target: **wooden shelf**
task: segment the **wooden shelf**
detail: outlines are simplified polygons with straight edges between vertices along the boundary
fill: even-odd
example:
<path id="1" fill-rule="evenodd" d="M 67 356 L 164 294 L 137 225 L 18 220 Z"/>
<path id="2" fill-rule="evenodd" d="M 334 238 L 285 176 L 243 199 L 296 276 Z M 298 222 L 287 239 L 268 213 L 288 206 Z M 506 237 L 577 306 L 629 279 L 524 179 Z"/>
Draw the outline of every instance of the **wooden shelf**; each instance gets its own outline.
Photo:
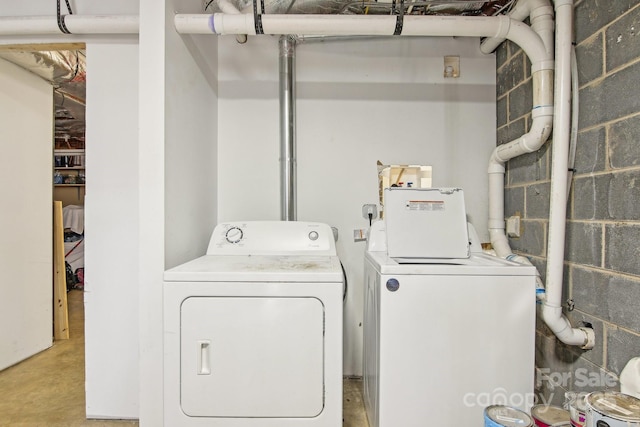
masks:
<path id="1" fill-rule="evenodd" d="M 54 184 L 55 187 L 85 187 L 85 184 Z"/>
<path id="2" fill-rule="evenodd" d="M 67 156 L 80 155 L 84 155 L 86 150 L 82 149 L 55 149 L 54 151 L 54 155 L 59 156 Z"/>
<path id="3" fill-rule="evenodd" d="M 54 167 L 54 170 L 83 170 L 86 168 L 83 166 L 77 166 L 73 167 Z"/>
<path id="4" fill-rule="evenodd" d="M 85 168 L 85 149 L 68 149 L 62 150 L 58 149 L 54 151 L 54 160 L 53 165 L 55 170 L 81 170 Z"/>

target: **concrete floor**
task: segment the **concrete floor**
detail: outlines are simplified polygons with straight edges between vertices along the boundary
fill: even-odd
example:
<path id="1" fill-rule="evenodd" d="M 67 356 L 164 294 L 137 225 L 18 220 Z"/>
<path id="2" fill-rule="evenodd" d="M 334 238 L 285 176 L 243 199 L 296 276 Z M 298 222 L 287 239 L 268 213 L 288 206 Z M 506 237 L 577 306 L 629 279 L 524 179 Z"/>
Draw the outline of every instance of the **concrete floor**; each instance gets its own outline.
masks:
<path id="1" fill-rule="evenodd" d="M 70 339 L 58 341 L 50 348 L 18 364 L 0 372 L 0 426 L 47 427 L 105 426 L 138 426 L 138 421 L 110 420 L 85 420 L 84 369 L 84 317 L 83 294 L 81 290 L 72 290 L 68 295 L 70 331 Z M 362 380 L 349 378 L 344 381 L 343 427 L 368 427 L 362 399 Z"/>
<path id="2" fill-rule="evenodd" d="M 363 383 L 361 378 L 344 378 L 343 397 L 343 427 L 370 427 L 364 410 L 363 393 L 362 395 Z"/>

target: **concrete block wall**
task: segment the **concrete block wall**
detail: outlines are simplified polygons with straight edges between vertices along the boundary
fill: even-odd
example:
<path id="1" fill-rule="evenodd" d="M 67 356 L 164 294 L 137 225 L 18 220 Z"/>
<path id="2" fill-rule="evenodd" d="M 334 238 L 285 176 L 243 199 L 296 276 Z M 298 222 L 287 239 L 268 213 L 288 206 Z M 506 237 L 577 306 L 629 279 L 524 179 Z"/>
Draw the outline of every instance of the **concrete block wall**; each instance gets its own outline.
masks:
<path id="1" fill-rule="evenodd" d="M 592 324 L 597 334 L 597 346 L 589 351 L 567 346 L 558 341 L 539 318 L 537 323 L 536 350 L 536 390 L 539 401 L 563 404 L 565 391 L 589 391 L 599 389 L 619 389 L 618 376 L 629 359 L 640 355 L 640 0 L 577 0 L 575 4 L 575 37 L 579 76 L 580 114 L 574 177 L 568 206 L 565 254 L 564 297 L 573 300 L 574 310 L 564 309 L 575 326 L 583 321 Z M 507 166 L 505 197 L 506 216 L 521 215 L 522 237 L 509 240 L 515 252 L 528 256 L 545 277 L 549 203 L 551 152 L 551 141 L 537 152 L 512 160 Z M 521 50 L 511 42 L 506 42 L 497 49 L 497 132 L 499 145 L 523 134 L 531 123 L 531 87 L 530 64 Z"/>

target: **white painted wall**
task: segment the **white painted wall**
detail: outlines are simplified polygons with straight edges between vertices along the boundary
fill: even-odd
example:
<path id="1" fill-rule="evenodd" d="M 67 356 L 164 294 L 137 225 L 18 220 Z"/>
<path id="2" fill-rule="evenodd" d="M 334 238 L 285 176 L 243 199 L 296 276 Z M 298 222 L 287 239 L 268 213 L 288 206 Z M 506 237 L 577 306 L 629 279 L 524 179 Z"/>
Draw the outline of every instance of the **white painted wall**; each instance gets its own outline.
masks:
<path id="1" fill-rule="evenodd" d="M 376 162 L 434 165 L 434 186 L 459 186 L 465 190 L 468 215 L 483 239 L 487 242 L 487 161 L 495 143 L 495 57 L 480 54 L 477 39 L 455 38 L 384 39 L 300 44 L 297 49 L 297 79 L 298 219 L 325 222 L 339 229 L 338 251 L 347 271 L 349 290 L 345 308 L 345 344 L 344 367 L 346 375 L 362 375 L 363 243 L 353 243 L 353 230 L 367 227 L 369 222 L 361 217 L 361 205 L 378 202 Z M 219 221 L 253 219 L 279 219 L 278 47 L 276 37 L 252 38 L 248 44 L 240 46 L 232 38 L 220 37 L 219 166 Z M 444 55 L 460 55 L 462 71 L 460 79 L 443 79 L 443 59 Z"/>
<path id="2" fill-rule="evenodd" d="M 140 80 L 139 141 L 139 207 L 140 223 L 139 236 L 140 240 L 139 263 L 139 370 L 140 376 L 139 401 L 140 405 L 139 416 L 141 425 L 162 426 L 163 365 L 162 344 L 162 274 L 164 270 L 164 191 L 165 89 L 165 32 L 167 27 L 164 2 L 152 0 L 140 0 L 140 59 L 139 68 L 140 76 L 145 76 Z"/>
<path id="3" fill-rule="evenodd" d="M 137 291 L 139 238 L 138 175 L 138 45 L 136 40 L 129 43 L 87 44 L 86 168 L 87 176 L 85 206 L 85 295 L 86 412 L 88 418 L 138 418 L 138 295 Z"/>
<path id="4" fill-rule="evenodd" d="M 53 93 L 50 85 L 38 77 L 0 58 L 0 148 L 3 160 L 0 169 L 1 195 L 0 224 L 3 224 L 0 247 L 0 371 L 52 345 L 52 271 L 53 267 L 52 238 L 52 157 Z"/>
<path id="5" fill-rule="evenodd" d="M 136 167 L 137 151 L 137 88 L 138 72 L 136 36 L 72 36 L 55 35 L 51 36 L 0 36 L 0 44 L 87 42 L 89 74 L 87 85 L 88 96 L 91 100 L 87 108 L 87 174 L 86 227 L 87 241 L 85 252 L 87 289 L 85 309 L 86 365 L 87 413 L 91 416 L 114 418 L 137 417 L 138 396 L 137 387 L 138 353 L 137 261 L 139 248 L 138 241 L 138 171 Z M 71 2 L 75 14 L 138 14 L 139 0 L 116 0 L 108 2 L 97 2 L 90 0 L 76 0 Z M 56 15 L 55 3 L 48 0 L 34 0 L 27 2 L 13 2 L 2 5 L 0 16 Z M 46 172 L 49 183 L 51 179 L 51 164 Z M 47 222 L 51 223 L 51 211 L 49 207 Z M 53 127 L 50 123 L 48 127 L 51 136 Z M 123 133 L 116 132 L 122 127 Z"/>
<path id="6" fill-rule="evenodd" d="M 205 254 L 211 233 L 217 222 L 217 135 L 218 113 L 217 84 L 217 40 L 209 36 L 181 36 L 176 33 L 171 20 L 168 26 L 167 39 L 167 54 L 170 59 L 166 62 L 165 126 L 165 268 L 169 268 Z M 200 0 L 186 1 L 182 0 L 179 7 L 192 12 L 202 5 Z"/>
<path id="7" fill-rule="evenodd" d="M 219 181 L 218 200 L 218 215 L 220 221 L 239 220 L 280 220 L 279 177 L 279 100 L 278 89 L 279 65 L 278 36 L 250 37 L 247 44 L 241 45 L 236 42 L 234 36 L 219 36 L 219 85 L 218 176 Z"/>
<path id="8" fill-rule="evenodd" d="M 140 96 L 141 101 L 140 118 L 140 302 L 140 421 L 142 425 L 162 426 L 163 384 L 162 274 L 164 269 L 203 254 L 211 232 L 217 220 L 216 213 L 217 184 L 216 180 L 217 128 L 217 39 L 209 37 L 179 36 L 173 28 L 173 13 L 195 13 L 201 10 L 201 0 L 141 0 L 140 5 L 141 14 L 140 35 Z"/>

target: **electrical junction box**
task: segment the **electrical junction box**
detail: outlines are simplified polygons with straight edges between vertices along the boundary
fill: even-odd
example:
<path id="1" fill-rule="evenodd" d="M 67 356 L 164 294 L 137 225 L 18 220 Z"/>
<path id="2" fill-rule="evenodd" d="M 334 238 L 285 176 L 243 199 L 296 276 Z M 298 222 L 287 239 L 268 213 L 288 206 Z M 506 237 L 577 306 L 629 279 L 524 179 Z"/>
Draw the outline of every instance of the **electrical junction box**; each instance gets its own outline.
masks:
<path id="1" fill-rule="evenodd" d="M 402 262 L 418 262 L 422 259 L 461 259 L 470 257 L 470 250 L 463 191 L 458 188 L 387 188 L 385 192 L 386 205 L 385 209 L 387 244 L 388 256 Z"/>

